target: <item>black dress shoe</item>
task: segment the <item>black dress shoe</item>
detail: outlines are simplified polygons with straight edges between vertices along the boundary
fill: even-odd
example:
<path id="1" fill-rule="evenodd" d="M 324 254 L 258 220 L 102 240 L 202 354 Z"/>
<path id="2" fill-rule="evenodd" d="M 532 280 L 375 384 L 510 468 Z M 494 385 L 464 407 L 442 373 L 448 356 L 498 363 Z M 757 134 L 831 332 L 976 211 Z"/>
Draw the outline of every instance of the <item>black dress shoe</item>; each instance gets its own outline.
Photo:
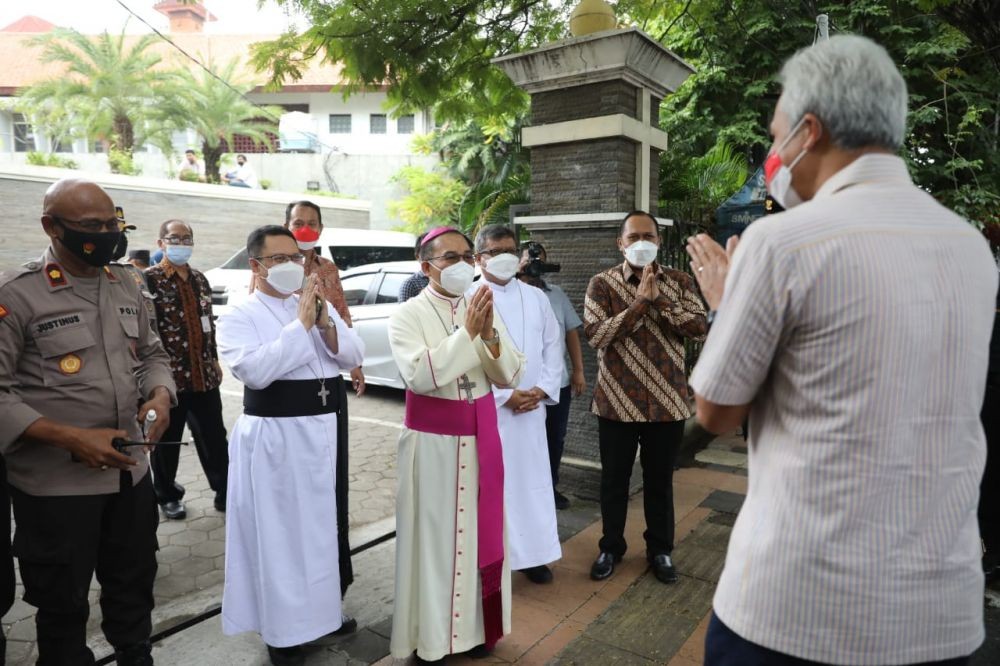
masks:
<path id="1" fill-rule="evenodd" d="M 148 640 L 144 642 L 115 651 L 115 657 L 116 663 L 120 666 L 153 666 L 154 662 L 151 656 L 151 644 Z"/>
<path id="2" fill-rule="evenodd" d="M 418 654 L 414 653 L 415 663 L 421 666 L 428 665 L 437 665 L 446 663 L 444 657 L 436 660 L 428 660 L 421 658 Z"/>
<path id="3" fill-rule="evenodd" d="M 170 501 L 161 505 L 161 509 L 167 518 L 173 520 L 183 520 L 186 516 L 186 510 L 183 503 L 179 501 Z"/>
<path id="4" fill-rule="evenodd" d="M 547 584 L 552 582 L 553 576 L 551 569 L 545 565 L 537 566 L 522 570 L 522 571 L 530 581 L 536 584 Z"/>
<path id="5" fill-rule="evenodd" d="M 267 649 L 272 666 L 301 666 L 305 664 L 305 654 L 301 646 L 281 647 L 275 647 L 268 645 Z"/>
<path id="6" fill-rule="evenodd" d="M 214 501 L 214 507 L 217 512 L 225 513 L 226 509 L 226 497 L 216 494 Z"/>
<path id="7" fill-rule="evenodd" d="M 621 561 L 622 557 L 613 555 L 609 552 L 601 551 L 598 557 L 594 562 L 591 569 L 590 575 L 593 580 L 603 580 L 607 578 L 613 573 L 615 564 Z"/>
<path id="8" fill-rule="evenodd" d="M 564 510 L 568 508 L 570 504 L 569 499 L 557 491 L 554 491 L 555 506 L 557 510 Z"/>
<path id="9" fill-rule="evenodd" d="M 665 584 L 674 583 L 678 581 L 678 577 L 670 556 L 665 554 L 659 554 L 657 555 L 647 555 L 647 558 L 656 578 L 661 582 Z"/>
<path id="10" fill-rule="evenodd" d="M 485 644 L 480 644 L 471 649 L 464 654 L 471 659 L 483 659 L 492 655 L 494 650 L 486 648 Z"/>
<path id="11" fill-rule="evenodd" d="M 346 615 L 342 615 L 342 623 L 341 627 L 331 633 L 332 636 L 340 636 L 353 633 L 357 630 L 358 624 L 356 619 Z"/>

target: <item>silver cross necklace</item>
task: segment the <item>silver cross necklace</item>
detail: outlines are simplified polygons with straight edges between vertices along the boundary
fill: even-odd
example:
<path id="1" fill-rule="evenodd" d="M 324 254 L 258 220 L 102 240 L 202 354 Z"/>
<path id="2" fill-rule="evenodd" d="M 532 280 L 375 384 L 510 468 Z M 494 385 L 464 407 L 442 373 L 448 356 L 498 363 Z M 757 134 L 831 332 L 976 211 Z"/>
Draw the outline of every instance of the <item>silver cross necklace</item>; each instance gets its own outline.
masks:
<path id="1" fill-rule="evenodd" d="M 305 364 L 316 378 L 320 385 L 320 389 L 316 395 L 320 397 L 322 406 L 327 407 L 327 398 L 331 392 L 325 387 L 326 378 L 322 376 L 323 372 L 323 366 L 322 359 L 317 350 L 311 333 L 309 337 L 312 348 L 319 365 L 320 372 L 318 373 L 312 368 L 311 364 Z M 265 308 L 278 322 L 282 328 L 287 324 L 282 322 L 280 317 L 261 299 L 260 302 Z"/>

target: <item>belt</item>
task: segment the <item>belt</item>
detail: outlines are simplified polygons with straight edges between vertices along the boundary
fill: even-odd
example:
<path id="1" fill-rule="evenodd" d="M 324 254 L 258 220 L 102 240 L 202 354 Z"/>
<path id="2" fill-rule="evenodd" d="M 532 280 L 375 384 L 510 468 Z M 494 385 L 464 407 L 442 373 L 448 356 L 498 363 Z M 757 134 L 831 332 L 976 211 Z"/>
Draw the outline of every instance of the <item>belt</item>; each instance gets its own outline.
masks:
<path id="1" fill-rule="evenodd" d="M 296 417 L 320 415 L 340 412 L 340 396 L 341 392 L 338 383 L 343 381 L 341 376 L 326 378 L 324 387 L 318 380 L 276 380 L 263 389 L 254 389 L 244 386 L 243 408 L 245 414 L 260 417 Z"/>

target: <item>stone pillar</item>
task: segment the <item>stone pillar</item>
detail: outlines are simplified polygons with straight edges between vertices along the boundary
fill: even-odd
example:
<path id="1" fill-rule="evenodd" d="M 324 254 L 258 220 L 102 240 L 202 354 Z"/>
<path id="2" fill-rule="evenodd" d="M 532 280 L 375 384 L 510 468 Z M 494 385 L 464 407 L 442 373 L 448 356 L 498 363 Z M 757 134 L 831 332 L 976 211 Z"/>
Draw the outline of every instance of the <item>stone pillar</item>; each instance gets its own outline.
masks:
<path id="1" fill-rule="evenodd" d="M 616 247 L 617 228 L 628 211 L 638 208 L 657 214 L 658 152 L 667 149 L 667 135 L 659 129 L 659 103 L 693 72 L 693 68 L 643 32 L 635 28 L 605 31 L 552 43 L 534 50 L 494 59 L 494 63 L 531 96 L 531 120 L 522 133 L 522 145 L 531 149 L 531 215 L 516 218 L 547 249 L 549 261 L 561 263 L 562 271 L 546 277 L 566 291 L 582 319 L 585 292 L 591 276 L 624 260 Z M 596 417 L 590 413 L 591 393 L 596 376 L 596 356 L 582 335 L 588 392 L 572 402 L 564 466 L 597 470 L 599 461 Z M 593 477 L 581 487 L 579 475 L 574 475 L 573 490 L 585 495 L 593 495 Z M 671 221 L 658 218 L 662 226 Z"/>

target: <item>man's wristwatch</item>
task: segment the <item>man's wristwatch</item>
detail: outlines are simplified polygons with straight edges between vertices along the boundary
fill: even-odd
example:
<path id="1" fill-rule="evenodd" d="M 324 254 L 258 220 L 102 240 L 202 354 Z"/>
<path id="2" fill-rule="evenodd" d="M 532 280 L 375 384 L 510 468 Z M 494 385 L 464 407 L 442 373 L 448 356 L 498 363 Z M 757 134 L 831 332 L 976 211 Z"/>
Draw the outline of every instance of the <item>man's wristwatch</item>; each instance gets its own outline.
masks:
<path id="1" fill-rule="evenodd" d="M 482 341 L 487 344 L 492 344 L 498 341 L 499 336 L 498 331 L 494 326 L 492 333 L 492 337 L 488 339 L 481 336 Z"/>

